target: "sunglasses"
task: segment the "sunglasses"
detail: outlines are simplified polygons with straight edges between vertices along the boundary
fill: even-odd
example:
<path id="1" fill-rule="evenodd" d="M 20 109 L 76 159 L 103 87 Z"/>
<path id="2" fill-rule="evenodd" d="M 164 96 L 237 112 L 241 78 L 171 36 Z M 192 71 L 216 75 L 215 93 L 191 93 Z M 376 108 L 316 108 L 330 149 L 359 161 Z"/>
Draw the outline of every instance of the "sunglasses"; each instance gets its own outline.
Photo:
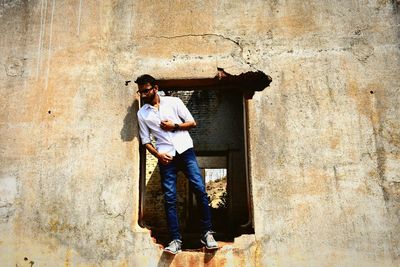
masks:
<path id="1" fill-rule="evenodd" d="M 154 89 L 154 87 L 150 87 L 152 88 L 141 90 L 142 91 L 137 91 L 137 94 L 142 95 L 147 95 L 150 91 Z"/>

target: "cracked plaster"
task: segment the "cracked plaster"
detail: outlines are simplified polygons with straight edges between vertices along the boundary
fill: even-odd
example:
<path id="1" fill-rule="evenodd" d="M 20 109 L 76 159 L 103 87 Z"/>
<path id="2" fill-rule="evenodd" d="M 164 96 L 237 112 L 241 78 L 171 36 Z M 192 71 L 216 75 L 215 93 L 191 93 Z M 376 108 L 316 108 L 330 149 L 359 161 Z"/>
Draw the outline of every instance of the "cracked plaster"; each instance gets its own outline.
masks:
<path id="1" fill-rule="evenodd" d="M 177 266 L 192 262 L 214 265 L 265 266 L 309 266 L 330 265 L 397 266 L 399 261 L 399 174 L 398 108 L 399 76 L 398 1 L 301 1 L 248 1 L 149 2 L 150 1 L 83 1 L 72 4 L 66 1 L 3 1 L 0 5 L 1 50 L 0 94 L 2 105 L 0 132 L 1 151 L 0 210 L 0 261 L 9 266 L 22 266 L 32 261 L 35 265 L 126 266 Z M 213 256 L 204 252 L 186 252 L 170 260 L 151 239 L 149 231 L 138 226 L 138 137 L 134 114 L 138 107 L 134 94 L 136 88 L 123 83 L 143 73 L 151 73 L 160 78 L 195 78 L 214 77 L 217 66 L 234 75 L 256 69 L 270 75 L 274 82 L 248 102 L 249 116 L 249 146 L 255 235 L 239 237 L 233 244 L 227 244 Z M 18 179 L 13 177 L 18 169 Z"/>

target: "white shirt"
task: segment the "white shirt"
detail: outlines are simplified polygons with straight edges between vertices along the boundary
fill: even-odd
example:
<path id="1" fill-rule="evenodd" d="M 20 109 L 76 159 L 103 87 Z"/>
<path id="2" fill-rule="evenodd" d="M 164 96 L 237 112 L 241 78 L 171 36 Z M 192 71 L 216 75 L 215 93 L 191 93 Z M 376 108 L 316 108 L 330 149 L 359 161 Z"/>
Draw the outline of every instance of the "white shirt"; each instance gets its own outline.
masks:
<path id="1" fill-rule="evenodd" d="M 194 120 L 191 114 L 182 101 L 182 100 L 176 97 L 160 97 L 160 102 L 158 110 L 150 104 L 146 104 L 141 107 L 137 113 L 139 124 L 139 131 L 142 143 L 143 144 L 151 143 L 150 133 L 154 136 L 156 141 L 156 150 L 161 153 L 166 153 L 174 157 L 178 151 L 179 155 L 188 149 L 193 147 L 193 142 L 188 132 L 189 131 L 179 131 L 174 132 L 162 130 L 160 126 L 162 120 L 169 120 L 177 124 Z"/>

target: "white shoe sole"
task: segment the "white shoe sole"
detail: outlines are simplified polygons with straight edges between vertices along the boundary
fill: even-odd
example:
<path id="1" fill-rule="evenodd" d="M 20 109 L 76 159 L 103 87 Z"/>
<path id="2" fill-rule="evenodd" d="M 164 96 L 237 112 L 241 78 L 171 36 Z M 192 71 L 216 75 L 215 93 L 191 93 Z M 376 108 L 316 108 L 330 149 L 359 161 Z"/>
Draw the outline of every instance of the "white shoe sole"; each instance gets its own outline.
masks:
<path id="1" fill-rule="evenodd" d="M 175 252 L 168 250 L 164 249 L 164 253 L 165 252 L 169 254 L 175 255 L 181 252 L 183 251 L 181 250 L 177 250 L 179 251 Z"/>
<path id="2" fill-rule="evenodd" d="M 210 247 L 206 245 L 206 243 L 202 240 L 200 240 L 203 245 L 205 245 L 205 247 L 209 250 L 215 250 L 219 249 L 218 245 L 214 247 Z"/>

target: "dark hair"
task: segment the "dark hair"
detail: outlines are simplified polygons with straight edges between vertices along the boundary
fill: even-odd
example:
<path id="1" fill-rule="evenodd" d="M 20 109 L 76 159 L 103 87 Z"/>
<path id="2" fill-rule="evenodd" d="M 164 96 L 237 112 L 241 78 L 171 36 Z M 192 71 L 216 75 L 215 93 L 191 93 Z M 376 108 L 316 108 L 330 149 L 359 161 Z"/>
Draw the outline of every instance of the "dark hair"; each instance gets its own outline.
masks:
<path id="1" fill-rule="evenodd" d="M 157 82 L 155 78 L 148 74 L 145 74 L 140 76 L 136 79 L 135 83 L 137 83 L 139 85 L 143 85 L 148 83 L 152 86 L 155 86 Z"/>

